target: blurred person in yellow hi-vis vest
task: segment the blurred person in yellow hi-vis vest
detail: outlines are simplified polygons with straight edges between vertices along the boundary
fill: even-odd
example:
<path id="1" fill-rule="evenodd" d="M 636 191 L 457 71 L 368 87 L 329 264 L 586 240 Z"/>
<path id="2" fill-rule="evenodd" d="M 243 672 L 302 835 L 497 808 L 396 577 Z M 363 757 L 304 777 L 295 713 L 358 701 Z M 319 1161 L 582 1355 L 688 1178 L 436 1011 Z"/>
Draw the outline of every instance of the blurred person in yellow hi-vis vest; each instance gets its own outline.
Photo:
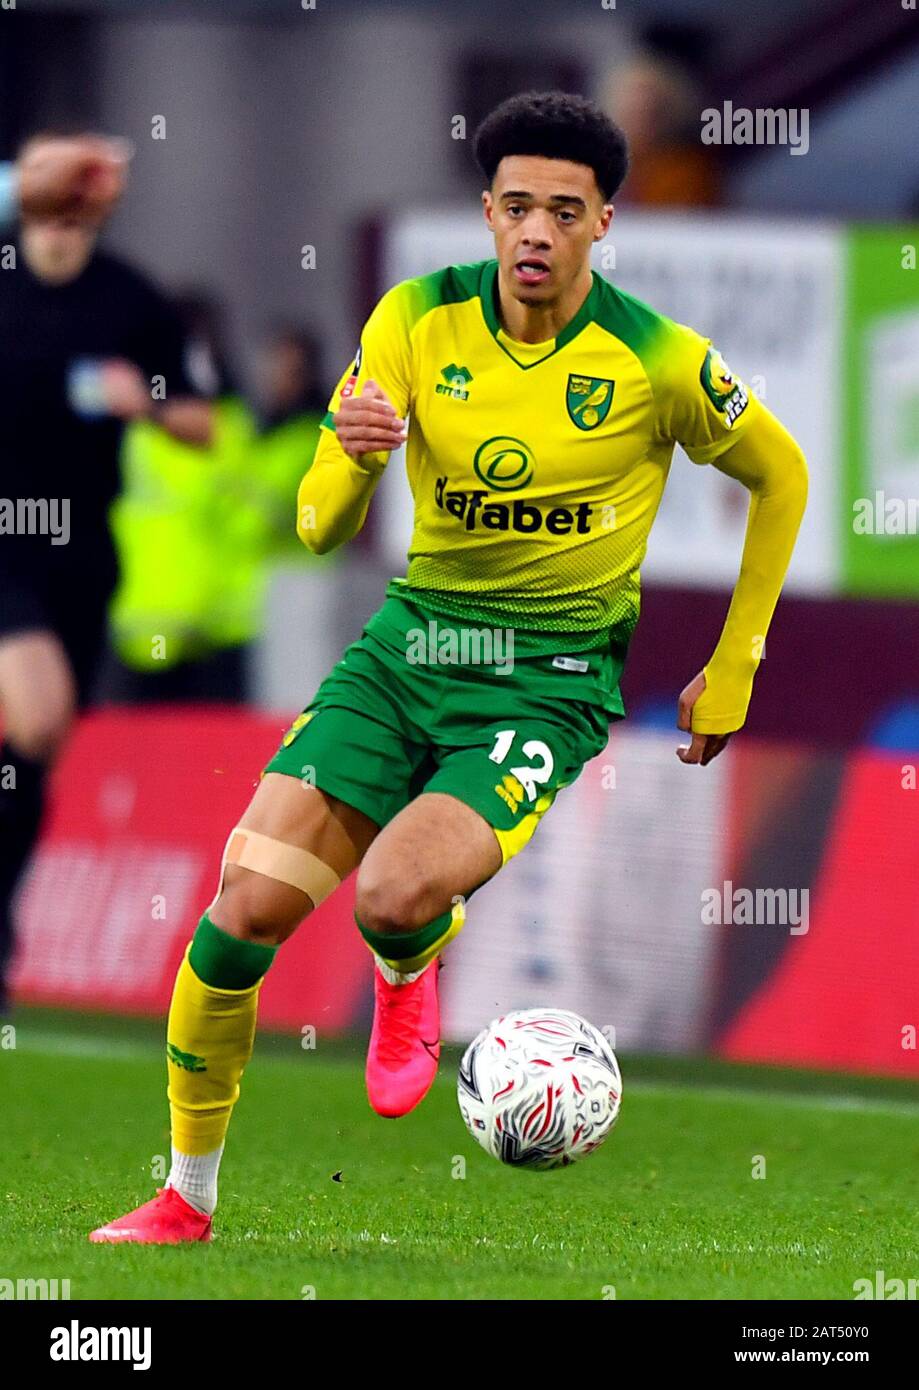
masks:
<path id="1" fill-rule="evenodd" d="M 207 297 L 187 295 L 181 303 L 191 342 L 189 369 L 214 401 L 213 447 L 204 454 L 179 446 L 155 428 L 138 427 L 126 438 L 122 461 L 124 490 L 112 510 L 112 526 L 119 552 L 122 578 L 112 604 L 112 638 L 118 662 L 107 691 L 110 698 L 126 701 L 185 700 L 245 700 L 249 694 L 249 649 L 261 630 L 272 561 L 291 557 L 304 564 L 292 520 L 299 477 L 313 456 L 325 401 L 310 385 L 317 353 L 313 340 L 287 329 L 273 333 L 259 351 L 257 405 L 253 410 L 239 392 L 224 352 L 219 310 Z"/>
<path id="2" fill-rule="evenodd" d="M 299 484 L 298 469 L 309 468 L 319 440 L 319 428 L 327 410 L 327 396 L 318 337 L 312 331 L 284 323 L 275 325 L 260 343 L 256 371 L 257 432 L 254 442 L 256 473 L 268 535 L 271 558 L 302 564 L 303 547 L 291 522 L 291 500 L 296 513 L 296 494 Z"/>

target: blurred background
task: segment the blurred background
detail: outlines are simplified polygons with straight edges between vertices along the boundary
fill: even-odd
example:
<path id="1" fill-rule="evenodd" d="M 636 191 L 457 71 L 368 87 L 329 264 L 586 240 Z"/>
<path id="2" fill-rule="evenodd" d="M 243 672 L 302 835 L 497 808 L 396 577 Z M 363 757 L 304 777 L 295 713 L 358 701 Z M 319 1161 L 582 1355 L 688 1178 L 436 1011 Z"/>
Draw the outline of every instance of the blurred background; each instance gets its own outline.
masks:
<path id="1" fill-rule="evenodd" d="M 385 579 L 402 571 L 412 514 L 398 456 L 393 459 L 364 533 L 344 552 L 320 562 L 299 549 L 293 531 L 297 480 L 308 466 L 326 401 L 377 296 L 400 278 L 489 255 L 470 140 L 479 118 L 512 92 L 557 86 L 601 100 L 627 131 L 635 160 L 596 269 L 709 337 L 803 444 L 812 475 L 810 507 L 758 678 L 747 729 L 704 774 L 674 758 L 676 695 L 713 650 L 739 563 L 748 503 L 743 489 L 678 455 L 648 553 L 642 614 L 622 686 L 630 718 L 547 819 L 527 853 L 477 896 L 443 977 L 447 1036 L 466 1039 L 500 1011 L 552 1001 L 614 1029 L 617 1047 L 919 1076 L 919 544 L 915 516 L 919 503 L 919 13 L 902 0 L 773 0 L 768 6 L 724 0 L 529 0 L 525 3 L 335 0 L 20 1 L 0 14 L 0 156 L 9 159 L 35 130 L 101 130 L 133 145 L 129 187 L 103 243 L 154 280 L 182 325 L 189 380 L 213 405 L 218 428 L 204 452 L 143 421 L 126 430 L 111 521 L 120 570 L 94 699 L 59 760 L 39 850 L 18 895 L 13 991 L 20 1002 L 132 1013 L 163 1010 L 184 944 L 213 890 L 221 846 L 282 730 L 380 601 Z M 291 943 L 262 991 L 264 1025 L 359 1032 L 369 1016 L 370 973 L 344 888 Z M 706 114 L 792 112 L 786 143 L 705 143 Z M 745 918 L 739 900 L 758 891 L 780 907 Z"/>

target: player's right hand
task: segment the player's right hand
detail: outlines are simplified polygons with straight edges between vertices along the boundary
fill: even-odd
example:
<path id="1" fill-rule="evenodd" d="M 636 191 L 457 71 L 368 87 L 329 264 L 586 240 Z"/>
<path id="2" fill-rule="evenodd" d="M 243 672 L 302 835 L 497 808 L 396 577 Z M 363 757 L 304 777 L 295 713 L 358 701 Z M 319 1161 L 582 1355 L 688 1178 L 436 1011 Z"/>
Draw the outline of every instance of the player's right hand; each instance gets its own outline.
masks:
<path id="1" fill-rule="evenodd" d="M 127 141 L 97 136 L 37 138 L 28 142 L 17 162 L 19 204 L 23 213 L 34 218 L 69 216 L 93 226 L 100 225 L 108 217 L 124 190 L 130 147 Z"/>
<path id="2" fill-rule="evenodd" d="M 350 396 L 343 399 L 338 410 L 333 417 L 337 439 L 346 453 L 357 460 L 363 454 L 389 452 L 401 447 L 407 436 L 406 420 L 400 418 L 381 387 L 371 379 L 367 379 L 360 396 Z"/>

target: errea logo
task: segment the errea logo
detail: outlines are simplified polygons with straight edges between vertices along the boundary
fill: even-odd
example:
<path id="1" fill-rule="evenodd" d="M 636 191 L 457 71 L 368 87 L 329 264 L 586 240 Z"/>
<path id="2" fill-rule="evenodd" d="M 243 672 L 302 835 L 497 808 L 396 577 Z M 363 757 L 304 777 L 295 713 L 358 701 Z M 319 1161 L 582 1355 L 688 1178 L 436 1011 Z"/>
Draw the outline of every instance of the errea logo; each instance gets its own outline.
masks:
<path id="1" fill-rule="evenodd" d="M 441 369 L 441 375 L 445 380 L 436 384 L 435 390 L 436 394 L 448 396 L 453 399 L 466 401 L 470 395 L 466 387 L 473 380 L 472 375 L 466 367 L 459 367 L 452 363 Z"/>

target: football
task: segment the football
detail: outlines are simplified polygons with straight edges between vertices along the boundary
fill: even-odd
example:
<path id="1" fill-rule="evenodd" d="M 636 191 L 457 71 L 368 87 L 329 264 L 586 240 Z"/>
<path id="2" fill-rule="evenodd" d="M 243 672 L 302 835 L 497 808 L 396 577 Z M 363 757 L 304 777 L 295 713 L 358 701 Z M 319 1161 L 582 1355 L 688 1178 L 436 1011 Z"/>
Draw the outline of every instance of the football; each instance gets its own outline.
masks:
<path id="1" fill-rule="evenodd" d="M 458 1073 L 458 1102 L 468 1130 L 486 1151 L 507 1164 L 541 1170 L 566 1166 L 597 1148 L 611 1132 L 619 1113 L 622 1090 L 620 1072 L 613 1050 L 601 1031 L 573 1012 L 546 1007 L 507 1013 L 479 1033 L 464 1052 Z"/>

